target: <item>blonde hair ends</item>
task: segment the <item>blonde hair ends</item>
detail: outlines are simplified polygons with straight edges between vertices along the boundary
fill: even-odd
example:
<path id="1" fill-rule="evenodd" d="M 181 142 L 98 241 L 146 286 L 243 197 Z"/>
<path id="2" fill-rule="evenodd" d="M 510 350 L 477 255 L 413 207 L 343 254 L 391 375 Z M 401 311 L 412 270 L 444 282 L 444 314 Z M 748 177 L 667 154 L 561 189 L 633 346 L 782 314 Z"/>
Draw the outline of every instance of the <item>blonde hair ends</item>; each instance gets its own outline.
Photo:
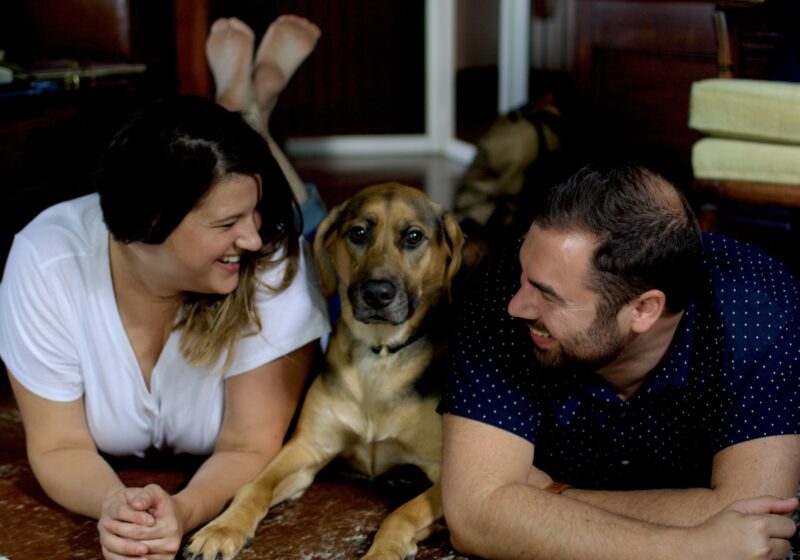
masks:
<path id="1" fill-rule="evenodd" d="M 187 294 L 181 308 L 175 330 L 182 330 L 179 346 L 181 353 L 190 365 L 211 368 L 225 355 L 225 361 L 219 373 L 226 371 L 233 361 L 237 342 L 243 337 L 255 335 L 263 328 L 256 306 L 256 293 L 258 289 L 264 289 L 275 294 L 282 292 L 290 285 L 298 271 L 298 252 L 296 246 L 287 248 L 293 253 L 276 260 L 266 258 L 256 259 L 248 259 L 240 271 L 239 285 L 231 293 L 216 298 L 205 295 Z M 285 261 L 286 266 L 282 279 L 276 286 L 271 286 L 259 280 L 259 273 L 266 269 L 278 266 Z"/>

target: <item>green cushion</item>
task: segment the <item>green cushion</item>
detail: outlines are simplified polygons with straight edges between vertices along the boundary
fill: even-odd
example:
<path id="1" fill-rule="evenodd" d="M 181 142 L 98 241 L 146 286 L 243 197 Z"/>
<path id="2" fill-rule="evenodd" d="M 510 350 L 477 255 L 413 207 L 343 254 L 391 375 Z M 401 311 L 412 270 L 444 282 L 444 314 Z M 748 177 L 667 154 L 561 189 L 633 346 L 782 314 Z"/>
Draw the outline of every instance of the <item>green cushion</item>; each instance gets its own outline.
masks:
<path id="1" fill-rule="evenodd" d="M 694 176 L 699 179 L 738 180 L 769 183 L 797 184 L 800 189 L 800 146 L 717 138 L 704 138 L 695 143 L 692 148 L 692 163 Z"/>
<path id="2" fill-rule="evenodd" d="M 738 79 L 706 79 L 691 84 L 689 127 L 709 135 L 785 143 L 800 144 L 800 83 Z"/>

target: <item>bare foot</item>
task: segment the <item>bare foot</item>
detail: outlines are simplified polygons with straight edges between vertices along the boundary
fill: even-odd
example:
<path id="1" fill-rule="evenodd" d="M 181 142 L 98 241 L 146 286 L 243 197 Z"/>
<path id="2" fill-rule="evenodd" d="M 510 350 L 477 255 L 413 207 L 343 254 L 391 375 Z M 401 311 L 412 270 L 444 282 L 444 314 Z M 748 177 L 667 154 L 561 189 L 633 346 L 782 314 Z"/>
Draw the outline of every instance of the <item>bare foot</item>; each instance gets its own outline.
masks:
<path id="1" fill-rule="evenodd" d="M 242 111 L 252 101 L 254 93 L 251 78 L 251 72 L 254 44 L 254 33 L 248 25 L 236 18 L 219 18 L 211 27 L 206 43 L 206 55 L 216 86 L 216 102 L 230 111 Z"/>
<path id="2" fill-rule="evenodd" d="M 317 26 L 305 18 L 294 15 L 281 15 L 270 25 L 256 52 L 253 79 L 255 91 L 255 100 L 261 113 L 268 118 L 269 114 L 277 101 L 278 97 L 297 69 L 313 50 L 321 33 Z"/>

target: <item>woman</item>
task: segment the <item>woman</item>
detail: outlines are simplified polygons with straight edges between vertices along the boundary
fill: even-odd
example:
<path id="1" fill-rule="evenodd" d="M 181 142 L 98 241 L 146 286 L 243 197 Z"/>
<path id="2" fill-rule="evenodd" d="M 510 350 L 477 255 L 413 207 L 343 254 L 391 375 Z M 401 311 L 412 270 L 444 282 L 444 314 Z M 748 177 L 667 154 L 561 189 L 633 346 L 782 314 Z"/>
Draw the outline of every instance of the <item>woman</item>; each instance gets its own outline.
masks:
<path id="1" fill-rule="evenodd" d="M 256 475 L 279 450 L 300 397 L 319 338 L 330 330 L 324 304 L 301 239 L 300 219 L 290 187 L 264 139 L 236 114 L 200 98 L 174 98 L 149 105 L 118 133 L 104 157 L 95 181 L 98 193 L 56 205 L 41 214 L 15 237 L 0 291 L 0 348 L 22 416 L 31 468 L 47 494 L 67 509 L 97 518 L 104 558 L 174 558 L 184 533 L 217 515 L 238 487 Z M 184 489 L 171 496 L 160 487 L 126 488 L 102 454 L 144 456 L 151 449 L 210 455 Z"/>

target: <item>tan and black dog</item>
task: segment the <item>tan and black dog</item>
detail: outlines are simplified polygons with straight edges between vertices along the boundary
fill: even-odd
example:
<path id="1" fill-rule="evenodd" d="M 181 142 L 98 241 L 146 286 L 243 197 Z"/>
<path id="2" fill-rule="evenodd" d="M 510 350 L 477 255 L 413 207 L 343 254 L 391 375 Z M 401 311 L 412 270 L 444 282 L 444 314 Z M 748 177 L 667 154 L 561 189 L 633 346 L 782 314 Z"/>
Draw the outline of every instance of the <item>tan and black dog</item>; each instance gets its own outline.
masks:
<path id="1" fill-rule="evenodd" d="M 464 237 L 454 218 L 417 189 L 394 183 L 370 186 L 330 212 L 320 226 L 313 245 L 324 293 L 331 295 L 338 288 L 342 308 L 327 350 L 325 370 L 314 380 L 307 393 L 294 435 L 256 479 L 240 489 L 226 511 L 194 535 L 186 550 L 187 558 L 232 559 L 252 536 L 270 507 L 305 491 L 321 468 L 338 456 L 344 456 L 359 470 L 373 477 L 396 465 L 418 465 L 434 485 L 390 514 L 381 525 L 365 558 L 402 559 L 416 551 L 416 542 L 428 535 L 430 526 L 443 516 L 439 484 L 441 452 L 441 424 L 436 409 L 438 399 L 431 376 L 441 376 L 437 362 L 441 358 L 446 331 L 445 318 L 452 282 L 461 265 Z"/>

